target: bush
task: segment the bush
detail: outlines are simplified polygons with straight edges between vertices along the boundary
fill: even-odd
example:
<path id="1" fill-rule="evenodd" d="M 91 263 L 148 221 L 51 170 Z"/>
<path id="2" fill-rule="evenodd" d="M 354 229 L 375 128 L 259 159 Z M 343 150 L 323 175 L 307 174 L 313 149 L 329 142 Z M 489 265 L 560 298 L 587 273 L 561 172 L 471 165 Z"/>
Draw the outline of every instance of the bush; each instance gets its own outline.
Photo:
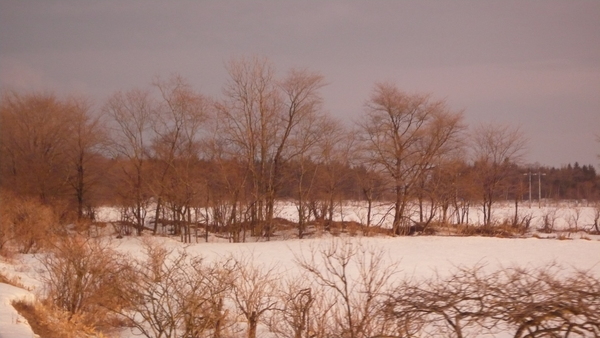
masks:
<path id="1" fill-rule="evenodd" d="M 44 247 L 52 236 L 56 229 L 58 221 L 53 209 L 48 206 L 41 204 L 38 200 L 30 198 L 17 198 L 13 196 L 3 195 L 0 205 L 0 250 L 9 250 L 9 246 L 20 253 L 33 253 Z"/>
<path id="2" fill-rule="evenodd" d="M 117 308 L 120 301 L 119 294 L 126 280 L 127 276 L 124 265 L 119 263 L 123 257 L 112 249 L 109 242 L 105 241 L 77 236 L 62 238 L 52 247 L 47 255 L 41 256 L 40 260 L 43 267 L 42 280 L 44 284 L 43 296 L 44 304 L 57 320 L 93 330 L 100 329 L 113 320 L 109 308 Z"/>
<path id="3" fill-rule="evenodd" d="M 175 252 L 147 239 L 144 243 L 147 258 L 143 260 L 133 260 L 129 267 L 131 273 L 128 278 L 129 282 L 124 285 L 120 293 L 123 307 L 112 308 L 144 337 L 220 337 L 225 333 L 229 325 L 228 312 L 224 305 L 224 299 L 232 284 L 233 265 L 226 261 L 217 261 L 213 263 L 205 263 L 201 257 L 191 257 L 184 251 Z"/>
<path id="4" fill-rule="evenodd" d="M 515 337 L 596 337 L 600 336 L 600 279 L 586 271 L 569 271 L 563 267 L 552 264 L 544 267 L 533 269 L 514 267 L 486 273 L 484 267 L 462 268 L 447 277 L 439 277 L 416 282 L 406 280 L 400 285 L 384 304 L 388 316 L 396 319 L 398 324 L 398 333 L 404 336 L 448 336 L 461 337 L 467 334 L 486 334 L 509 333 Z"/>

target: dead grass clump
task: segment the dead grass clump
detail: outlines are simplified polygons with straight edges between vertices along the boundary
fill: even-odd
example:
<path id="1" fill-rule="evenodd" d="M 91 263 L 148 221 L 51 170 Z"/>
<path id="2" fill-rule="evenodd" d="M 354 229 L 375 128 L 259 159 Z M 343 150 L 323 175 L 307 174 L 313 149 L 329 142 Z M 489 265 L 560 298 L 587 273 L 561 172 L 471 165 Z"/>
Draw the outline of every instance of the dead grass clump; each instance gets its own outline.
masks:
<path id="1" fill-rule="evenodd" d="M 522 229 L 520 227 L 516 227 L 511 224 L 505 223 L 495 224 L 484 226 L 464 225 L 460 225 L 456 227 L 456 234 L 462 236 L 483 236 L 488 237 L 511 238 L 518 237 L 523 235 Z"/>
<path id="2" fill-rule="evenodd" d="M 564 234 L 566 233 L 560 233 L 562 234 L 558 234 L 556 238 L 559 240 L 571 240 L 572 238 L 570 237 L 570 233 Z"/>
<path id="3" fill-rule="evenodd" d="M 476 234 L 476 227 L 472 225 L 466 224 L 459 224 L 452 227 L 454 231 L 453 231 L 456 235 L 461 236 L 472 236 Z"/>
<path id="4" fill-rule="evenodd" d="M 48 314 L 39 303 L 32 304 L 32 303 L 22 300 L 12 301 L 12 306 L 16 309 L 18 313 L 26 319 L 35 334 L 41 338 L 65 337 L 64 332 L 60 332 L 55 328 L 53 327 L 52 322 L 48 320 Z"/>
<path id="5" fill-rule="evenodd" d="M 102 327 L 92 326 L 86 324 L 90 320 L 82 318 L 82 314 L 73 315 L 46 302 L 42 302 L 38 301 L 30 302 L 22 300 L 12 301 L 12 306 L 16 309 L 18 313 L 26 319 L 35 334 L 41 338 L 54 338 L 58 337 L 65 338 L 96 337 L 103 337 L 110 336 L 116 332 L 115 328 L 123 326 L 123 322 L 110 322 L 110 325 Z"/>

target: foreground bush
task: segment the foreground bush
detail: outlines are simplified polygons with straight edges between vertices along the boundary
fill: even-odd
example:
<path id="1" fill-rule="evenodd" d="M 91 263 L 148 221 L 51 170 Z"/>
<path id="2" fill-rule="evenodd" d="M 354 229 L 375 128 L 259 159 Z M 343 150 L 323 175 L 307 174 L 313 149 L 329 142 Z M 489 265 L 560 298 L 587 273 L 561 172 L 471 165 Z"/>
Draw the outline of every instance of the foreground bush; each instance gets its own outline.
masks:
<path id="1" fill-rule="evenodd" d="M 229 261 L 206 262 L 200 257 L 191 257 L 184 250 L 175 252 L 167 249 L 163 246 L 150 240 L 144 241 L 145 259 L 133 259 L 127 264 L 129 272 L 129 282 L 124 285 L 119 294 L 121 307 L 113 307 L 113 311 L 123 318 L 143 336 L 151 338 L 202 337 L 222 337 L 227 331 L 232 322 L 229 316 L 229 310 L 225 308 L 224 303 L 227 293 L 231 289 L 234 267 Z"/>
<path id="2" fill-rule="evenodd" d="M 119 293 L 127 282 L 127 268 L 122 264 L 123 256 L 112 249 L 109 242 L 96 239 L 86 238 L 79 236 L 60 237 L 56 244 L 51 247 L 48 254 L 41 256 L 40 261 L 43 267 L 42 276 L 44 286 L 42 299 L 47 311 L 53 313 L 47 317 L 54 317 L 58 322 L 69 323 L 73 326 L 84 328 L 88 331 L 94 331 L 110 325 L 114 317 L 109 309 L 121 307 Z"/>
<path id="3" fill-rule="evenodd" d="M 0 200 L 0 252 L 4 252 L 16 251 L 24 254 L 36 252 L 44 247 L 53 236 L 56 231 L 58 220 L 56 215 L 51 207 L 41 204 L 38 200 L 31 198 L 18 198 L 2 190 Z"/>
<path id="4" fill-rule="evenodd" d="M 541 268 L 533 269 L 515 267 L 487 273 L 483 267 L 462 268 L 447 277 L 438 276 L 424 281 L 404 281 L 384 303 L 387 315 L 397 321 L 400 331 L 396 333 L 401 336 L 418 337 L 464 337 L 472 333 L 486 334 L 505 333 L 510 332 L 513 337 L 600 337 L 600 279 L 585 271 L 571 271 L 556 265 L 550 265 Z"/>

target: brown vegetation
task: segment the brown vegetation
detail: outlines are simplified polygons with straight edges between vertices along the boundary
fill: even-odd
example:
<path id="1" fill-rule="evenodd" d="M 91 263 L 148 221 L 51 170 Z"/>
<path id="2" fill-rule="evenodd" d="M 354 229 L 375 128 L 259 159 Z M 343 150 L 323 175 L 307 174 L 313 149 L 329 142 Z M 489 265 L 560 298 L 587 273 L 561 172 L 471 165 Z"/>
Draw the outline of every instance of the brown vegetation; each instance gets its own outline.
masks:
<path id="1" fill-rule="evenodd" d="M 19 251 L 36 250 L 39 235 L 47 226 L 35 226 L 34 216 L 10 218 L 17 205 L 54 215 L 43 218 L 65 224 L 94 220 L 96 209 L 103 204 L 117 207 L 121 212 L 119 223 L 120 235 L 139 234 L 150 229 L 155 236 L 168 227 L 185 243 L 202 234 L 207 241 L 211 232 L 237 243 L 251 237 L 269 240 L 279 229 L 290 226 L 277 220 L 276 200 L 285 200 L 296 204 L 299 221 L 295 225 L 297 237 L 302 238 L 314 231 L 311 224 L 322 225 L 322 231 L 338 233 L 333 215 L 344 208 L 344 201 L 363 201 L 368 206 L 362 231 L 348 226 L 349 233 L 386 232 L 373 222 L 373 209 L 376 204 L 392 203 L 394 207 L 388 211 L 394 236 L 431 232 L 436 227 L 467 223 L 470 206 L 481 205 L 485 215 L 482 224 L 491 227 L 494 203 L 500 200 L 515 201 L 514 227 L 528 228 L 532 219 L 518 209 L 526 193 L 525 176 L 532 168 L 521 165 L 525 136 L 512 126 L 488 124 L 475 128 L 470 139 L 465 137 L 466 126 L 461 115 L 430 95 L 404 93 L 392 83 L 376 84 L 355 129 L 324 113 L 321 92 L 326 80 L 320 74 L 303 69 L 292 69 L 280 76 L 267 58 L 236 58 L 226 65 L 229 76 L 220 97 L 207 97 L 198 92 L 180 75 L 154 80 L 149 87 L 118 91 L 97 107 L 84 98 L 58 96 L 51 94 L 4 92 L 0 104 L 0 202 L 7 215 L 0 223 L 0 248 L 20 237 Z M 547 198 L 570 198 L 589 203 L 599 198 L 600 182 L 593 166 L 575 164 L 558 169 L 538 166 L 538 199 Z M 552 231 L 552 215 L 548 215 L 543 231 Z M 568 220 L 579 230 L 579 218 Z"/>

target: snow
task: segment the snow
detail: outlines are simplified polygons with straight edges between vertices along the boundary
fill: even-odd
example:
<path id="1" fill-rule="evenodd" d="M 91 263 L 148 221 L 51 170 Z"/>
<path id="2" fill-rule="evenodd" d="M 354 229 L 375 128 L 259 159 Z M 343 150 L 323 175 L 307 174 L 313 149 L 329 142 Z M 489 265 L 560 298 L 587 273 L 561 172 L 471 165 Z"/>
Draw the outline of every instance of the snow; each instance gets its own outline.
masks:
<path id="1" fill-rule="evenodd" d="M 11 304 L 12 301 L 17 300 L 33 300 L 33 295 L 28 291 L 11 285 L 0 283 L 0 338 L 31 338 L 35 336 L 26 320 L 21 316 L 18 313 Z"/>
<path id="2" fill-rule="evenodd" d="M 368 247 L 381 248 L 386 252 L 388 262 L 399 261 L 402 272 L 405 276 L 427 276 L 436 271 L 442 273 L 459 266 L 485 265 L 491 269 L 515 265 L 537 267 L 555 262 L 568 267 L 589 270 L 600 275 L 600 239 L 579 239 L 565 240 L 530 238 L 512 239 L 485 237 L 466 237 L 420 236 L 418 237 L 376 237 L 352 238 L 353 241 L 360 241 Z M 328 245 L 330 241 L 335 239 L 325 237 L 314 239 L 242 243 L 200 243 L 188 245 L 186 249 L 188 253 L 202 256 L 208 259 L 215 259 L 233 254 L 235 256 L 252 256 L 256 265 L 277 266 L 285 271 L 295 270 L 296 266 L 294 261 L 296 256 L 309 254 L 311 247 Z M 140 255 L 140 238 L 129 237 L 123 239 L 118 245 L 119 249 L 134 255 Z M 175 240 L 162 238 L 165 245 L 172 248 L 180 248 L 184 246 Z"/>
<path id="3" fill-rule="evenodd" d="M 485 266 L 486 270 L 517 265 L 534 268 L 557 262 L 563 267 L 587 270 L 600 277 L 600 237 L 575 233 L 569 239 L 564 240 L 554 239 L 532 238 L 509 239 L 482 237 L 421 236 L 413 237 L 353 237 L 350 241 L 361 241 L 366 247 L 379 248 L 385 251 L 389 262 L 398 261 L 401 272 L 397 278 L 417 278 L 430 276 L 434 273 L 445 274 L 460 266 L 471 267 L 475 265 Z M 340 240 L 329 236 L 313 239 L 242 243 L 197 243 L 184 245 L 176 240 L 164 237 L 158 237 L 153 240 L 161 241 L 168 247 L 176 249 L 186 248 L 188 253 L 202 256 L 209 260 L 231 255 L 240 256 L 251 256 L 255 266 L 275 266 L 283 273 L 291 274 L 299 272 L 295 262 L 296 257 L 309 254 L 311 249 L 327 245 L 333 240 Z M 0 338 L 30 338 L 35 336 L 26 322 L 10 304 L 14 299 L 34 299 L 31 292 L 6 284 L 0 284 Z M 28 287 L 35 289 L 41 287 L 36 278 L 35 260 L 32 255 L 22 255 L 12 263 L 0 262 L 0 268 L 3 273 L 16 277 Z M 138 237 L 127 237 L 112 241 L 118 250 L 139 258 L 143 253 L 141 246 L 142 240 Z M 568 206 L 555 206 L 558 226 L 563 229 L 568 227 L 568 222 L 575 209 Z M 293 220 L 294 213 L 293 204 L 279 206 L 279 215 Z M 361 211 L 356 208 L 347 207 L 343 215 L 344 220 L 359 219 Z M 523 212 L 531 211 L 534 217 L 541 218 L 552 207 L 538 208 L 522 207 Z M 593 208 L 581 207 L 580 225 L 588 224 Z M 104 221 L 113 219 L 118 216 L 114 209 L 106 208 L 100 214 Z M 512 215 L 509 205 L 497 209 L 497 218 Z M 477 217 L 474 210 L 472 217 Z"/>

